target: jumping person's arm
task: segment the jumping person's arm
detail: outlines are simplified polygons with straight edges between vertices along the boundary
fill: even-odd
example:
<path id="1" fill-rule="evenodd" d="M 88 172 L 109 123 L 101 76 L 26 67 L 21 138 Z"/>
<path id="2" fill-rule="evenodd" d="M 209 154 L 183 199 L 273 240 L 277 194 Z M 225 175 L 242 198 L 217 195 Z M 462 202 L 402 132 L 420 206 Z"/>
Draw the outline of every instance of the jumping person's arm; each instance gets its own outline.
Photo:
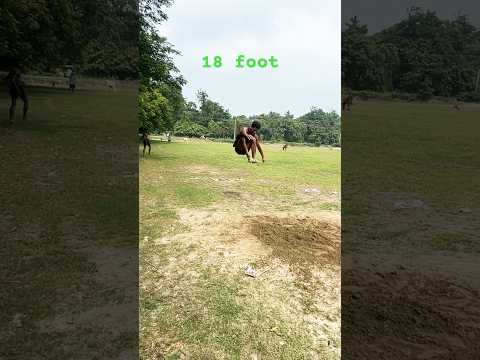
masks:
<path id="1" fill-rule="evenodd" d="M 257 140 L 256 145 L 257 143 L 257 147 L 262 157 L 262 161 L 265 162 L 265 158 L 263 150 L 259 140 L 259 138 L 256 134 L 255 136 L 256 140 Z"/>
<path id="2" fill-rule="evenodd" d="M 242 127 L 240 131 L 240 133 L 246 137 L 250 140 L 253 140 L 254 138 L 253 136 L 248 134 L 247 131 L 247 127 Z"/>

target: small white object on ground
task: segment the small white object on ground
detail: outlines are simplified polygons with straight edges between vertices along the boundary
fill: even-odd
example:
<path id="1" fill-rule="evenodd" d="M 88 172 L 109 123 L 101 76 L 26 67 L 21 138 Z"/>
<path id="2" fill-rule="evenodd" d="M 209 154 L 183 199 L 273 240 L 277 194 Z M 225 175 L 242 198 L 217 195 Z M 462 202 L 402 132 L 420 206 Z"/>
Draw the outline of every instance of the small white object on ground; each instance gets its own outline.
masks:
<path id="1" fill-rule="evenodd" d="M 256 273 L 255 268 L 254 270 L 251 266 L 247 266 L 244 273 L 245 273 L 245 275 L 255 278 L 257 274 Z"/>
<path id="2" fill-rule="evenodd" d="M 415 199 L 416 200 L 404 201 L 399 201 L 395 202 L 393 206 L 395 210 L 406 209 L 411 209 L 415 208 L 426 209 L 427 207 L 426 205 L 423 201 Z"/>

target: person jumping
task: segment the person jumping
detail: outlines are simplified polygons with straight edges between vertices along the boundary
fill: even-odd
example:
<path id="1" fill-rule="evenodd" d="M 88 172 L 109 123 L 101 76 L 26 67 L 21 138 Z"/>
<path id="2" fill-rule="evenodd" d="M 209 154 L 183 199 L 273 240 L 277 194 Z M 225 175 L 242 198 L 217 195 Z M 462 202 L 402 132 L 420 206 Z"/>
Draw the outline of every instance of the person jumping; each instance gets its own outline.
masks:
<path id="1" fill-rule="evenodd" d="M 250 127 L 242 127 L 237 135 L 233 144 L 236 153 L 240 155 L 246 155 L 248 162 L 253 163 L 257 163 L 256 158 L 256 151 L 258 147 L 258 149 L 262 157 L 262 161 L 265 162 L 265 158 L 263 150 L 261 146 L 257 132 L 261 127 L 260 121 L 254 120 Z M 251 152 L 251 155 L 248 153 Z"/>

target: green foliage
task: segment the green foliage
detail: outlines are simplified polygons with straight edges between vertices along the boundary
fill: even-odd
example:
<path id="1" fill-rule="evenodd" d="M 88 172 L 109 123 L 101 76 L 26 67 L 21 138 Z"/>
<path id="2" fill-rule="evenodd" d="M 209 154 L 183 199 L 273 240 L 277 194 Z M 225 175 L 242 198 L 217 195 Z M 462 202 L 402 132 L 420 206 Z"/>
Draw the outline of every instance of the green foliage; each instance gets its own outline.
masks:
<path id="1" fill-rule="evenodd" d="M 123 78 L 138 78 L 137 69 L 138 54 L 137 41 L 140 21 L 137 0 L 85 0 L 81 1 L 67 0 L 3 0 L 0 9 L 0 15 L 3 21 L 0 26 L 0 63 L 7 67 L 18 63 L 28 70 L 40 72 L 54 72 L 66 64 L 76 64 L 77 71 L 90 75 Z"/>
<path id="2" fill-rule="evenodd" d="M 142 24 L 138 38 L 139 56 L 138 67 L 141 84 L 139 94 L 139 126 L 144 128 L 151 132 L 173 131 L 176 122 L 182 119 L 185 104 L 182 94 L 182 87 L 185 81 L 174 64 L 172 56 L 178 53 L 169 42 L 158 34 L 150 22 L 167 19 L 162 10 L 161 5 L 169 5 L 171 1 L 141 1 Z"/>
<path id="3" fill-rule="evenodd" d="M 203 91 L 199 91 L 197 96 L 199 104 L 199 115 L 198 119 L 200 124 L 206 127 L 212 122 L 218 125 L 218 127 L 220 130 L 223 126 L 231 117 L 230 113 L 221 106 L 220 104 L 209 99 L 207 94 Z"/>
<path id="4" fill-rule="evenodd" d="M 173 129 L 173 116 L 174 110 L 169 101 L 161 92 L 159 89 L 151 88 L 145 88 L 140 91 L 139 96 L 139 115 L 140 127 L 144 128 L 149 132 L 156 132 Z"/>
<path id="5" fill-rule="evenodd" d="M 367 27 L 359 22 L 357 18 L 352 18 L 342 33 L 342 83 L 348 88 L 355 90 L 388 91 L 418 94 L 420 98 L 426 100 L 433 96 L 451 97 L 474 90 L 474 81 L 477 70 L 480 69 L 480 32 L 471 24 L 466 16 L 460 15 L 454 21 L 442 20 L 433 12 L 412 6 L 406 19 L 376 34 L 369 35 Z"/>
<path id="6" fill-rule="evenodd" d="M 172 60 L 171 56 L 179 54 L 179 52 L 174 49 L 172 45 L 167 42 L 166 38 L 159 36 L 153 29 L 147 28 L 142 28 L 139 34 L 138 46 L 140 55 L 138 65 L 141 83 L 146 86 L 154 86 L 160 84 L 167 84 L 172 87 L 180 88 L 185 84 L 185 80 L 179 75 L 179 71 Z"/>
<path id="7" fill-rule="evenodd" d="M 206 128 L 199 124 L 191 122 L 185 120 L 180 122 L 175 126 L 175 134 L 181 136 L 196 137 L 200 137 L 206 134 L 207 131 Z"/>
<path id="8" fill-rule="evenodd" d="M 175 128 L 175 134 L 182 136 L 190 136 L 195 137 L 206 136 L 212 138 L 224 139 L 233 136 L 233 129 L 237 132 L 241 127 L 248 126 L 256 119 L 262 123 L 260 134 L 263 140 L 304 143 L 311 143 L 317 145 L 323 145 L 340 146 L 340 116 L 334 112 L 326 113 L 319 109 L 314 108 L 308 113 L 296 119 L 289 111 L 284 115 L 273 112 L 247 117 L 243 115 L 234 117 L 218 103 L 210 99 L 205 91 L 200 91 L 197 96 L 199 105 L 189 102 L 185 104 L 182 120 Z"/>
<path id="9" fill-rule="evenodd" d="M 340 146 L 341 135 L 340 122 L 340 116 L 334 112 L 328 113 L 323 112 L 321 109 L 313 108 L 310 112 L 298 119 L 299 122 L 303 125 L 304 131 L 304 141 L 310 143 L 314 143 L 318 145 L 322 144 L 336 146 Z"/>

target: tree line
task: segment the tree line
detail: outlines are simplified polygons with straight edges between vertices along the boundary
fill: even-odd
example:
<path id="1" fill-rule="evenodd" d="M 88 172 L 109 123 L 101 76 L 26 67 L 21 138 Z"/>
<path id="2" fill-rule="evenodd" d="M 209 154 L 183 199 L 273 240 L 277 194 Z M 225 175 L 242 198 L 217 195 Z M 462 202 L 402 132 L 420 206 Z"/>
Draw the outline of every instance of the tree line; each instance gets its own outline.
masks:
<path id="1" fill-rule="evenodd" d="M 367 26 L 362 24 L 357 17 L 350 19 L 342 33 L 342 83 L 345 88 L 359 91 L 363 90 L 385 92 L 414 93 L 424 100 L 434 96 L 457 97 L 463 100 L 479 101 L 480 97 L 475 92 L 476 78 L 480 65 L 480 31 L 471 23 L 466 15 L 459 15 L 455 20 L 441 20 L 435 12 L 412 6 L 408 11 L 405 19 L 375 34 L 369 34 Z"/>
<path id="2" fill-rule="evenodd" d="M 174 133 L 180 136 L 219 138 L 233 138 L 234 129 L 238 134 L 238 129 L 243 126 L 248 126 L 254 120 L 259 120 L 263 126 L 260 132 L 262 139 L 268 141 L 275 141 L 305 143 L 320 145 L 340 146 L 341 135 L 340 126 L 340 116 L 334 112 L 327 113 L 317 108 L 313 108 L 305 115 L 296 118 L 289 112 L 282 114 L 272 112 L 251 116 L 233 116 L 220 104 L 210 99 L 204 91 L 198 91 L 198 104 L 191 102 L 187 102 L 179 120 L 175 123 Z"/>

